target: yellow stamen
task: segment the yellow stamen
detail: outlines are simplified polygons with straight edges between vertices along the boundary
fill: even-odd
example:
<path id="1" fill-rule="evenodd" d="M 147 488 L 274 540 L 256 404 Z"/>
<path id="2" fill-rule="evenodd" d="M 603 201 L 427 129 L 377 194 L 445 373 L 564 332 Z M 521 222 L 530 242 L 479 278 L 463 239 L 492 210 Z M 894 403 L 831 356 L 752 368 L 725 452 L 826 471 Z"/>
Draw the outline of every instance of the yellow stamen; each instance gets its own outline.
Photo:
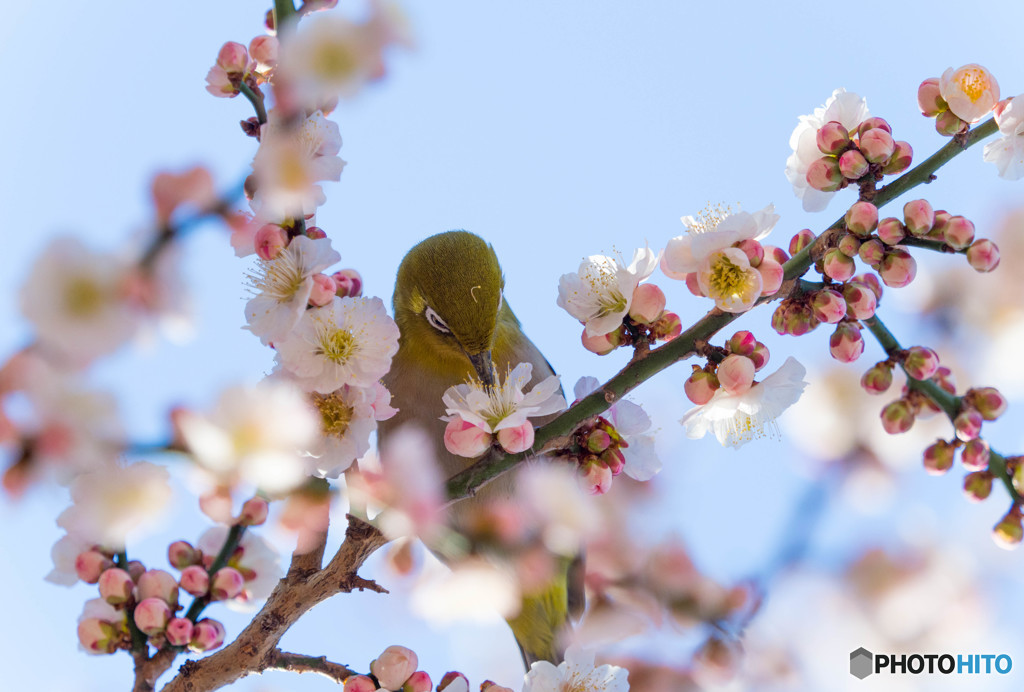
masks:
<path id="1" fill-rule="evenodd" d="M 104 291 L 102 286 L 90 276 L 75 276 L 65 285 L 64 294 L 64 301 L 68 311 L 73 316 L 83 318 L 89 318 L 100 312 L 104 302 Z"/>
<path id="2" fill-rule="evenodd" d="M 325 434 L 340 437 L 344 436 L 352 419 L 354 408 L 341 399 L 336 393 L 326 395 L 314 394 L 313 399 L 321 415 L 323 430 Z"/>

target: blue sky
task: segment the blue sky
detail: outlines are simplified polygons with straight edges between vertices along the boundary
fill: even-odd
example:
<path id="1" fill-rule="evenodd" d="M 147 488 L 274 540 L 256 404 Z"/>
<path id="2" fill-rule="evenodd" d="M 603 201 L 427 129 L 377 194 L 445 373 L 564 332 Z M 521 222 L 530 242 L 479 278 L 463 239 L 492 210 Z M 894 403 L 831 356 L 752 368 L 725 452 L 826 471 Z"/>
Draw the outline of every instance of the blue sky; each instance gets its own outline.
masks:
<path id="1" fill-rule="evenodd" d="M 900 3 L 863 8 L 840 3 L 528 2 L 503 5 L 467 2 L 408 4 L 417 50 L 393 55 L 389 78 L 336 110 L 347 167 L 318 218 L 348 265 L 363 273 L 367 293 L 390 299 L 394 271 L 406 249 L 427 235 L 453 228 L 472 230 L 493 242 L 507 277 L 507 300 L 569 387 L 582 375 L 609 376 L 625 363 L 626 353 L 599 359 L 578 347 L 579 326 L 554 304 L 559 275 L 575 270 L 584 255 L 663 244 L 682 231 L 678 219 L 711 203 L 740 204 L 750 212 L 773 202 L 782 218 L 773 241 L 782 246 L 800 228 L 822 229 L 844 210 L 838 199 L 822 214 L 805 215 L 782 173 L 794 124 L 841 86 L 866 96 L 872 113 L 888 119 L 897 138 L 911 141 L 919 160 L 945 143 L 916 109 L 916 85 L 948 67 L 976 61 L 994 71 L 1006 97 L 1024 90 L 1019 34 L 1024 7 L 1012 1 L 987 6 L 984 13 L 954 2 Z M 99 248 L 114 248 L 144 232 L 149 214 L 146 189 L 155 170 L 205 163 L 225 189 L 245 174 L 256 143 L 240 134 L 237 122 L 251 114 L 246 101 L 213 99 L 202 81 L 224 40 L 247 41 L 260 32 L 264 5 L 247 1 L 89 5 L 64 0 L 8 7 L 0 33 L 8 99 L 0 114 L 0 209 L 5 210 L 5 269 L 0 278 L 0 353 L 7 354 L 30 337 L 17 308 L 17 292 L 35 256 L 56 234 L 77 234 Z M 689 407 L 679 387 L 689 366 L 683 365 L 637 391 L 663 433 L 662 503 L 651 507 L 657 530 L 681 532 L 711 573 L 731 579 L 757 572 L 768 556 L 808 475 L 790 444 L 758 441 L 735 453 L 710 440 L 687 442 L 675 422 Z M 271 353 L 241 329 L 244 262 L 233 257 L 223 232 L 209 226 L 188 237 L 184 251 L 196 309 L 197 338 L 182 347 L 161 340 L 104 362 L 94 379 L 116 390 L 133 432 L 144 440 L 163 435 L 169 405 L 209 403 L 224 384 L 259 379 L 271 366 Z M 58 489 L 37 489 L 20 503 L 0 502 L 0 545 L 10 561 L 0 577 L 11 595 L 6 613 L 18 623 L 0 633 L 9 684 L 96 690 L 128 680 L 128 658 L 95 659 L 75 651 L 74 622 L 90 587 L 65 590 L 42 583 L 65 495 Z M 325 605 L 295 632 L 294 645 L 359 666 L 395 640 L 419 650 L 434 674 L 462 665 L 476 682 L 499 673 L 459 655 L 484 633 L 455 627 L 439 639 L 425 623 L 388 627 L 401 617 L 401 602 L 364 596 Z M 977 148 L 960 157 L 926 189 L 929 200 L 974 220 L 982 236 L 1024 199 L 1020 185 L 1000 180 Z M 1020 567 L 1021 554 L 994 553 L 985 533 L 1003 506 L 1002 498 L 971 508 L 960 499 L 957 478 L 927 479 L 917 470 L 905 489 L 937 517 L 941 533 L 969 542 L 1002 568 Z M 783 340 L 770 331 L 768 308 L 739 321 L 771 346 L 773 371 L 792 352 L 809 363 L 827 363 L 827 334 Z M 841 510 L 830 513 L 822 542 L 831 554 L 887 536 L 889 519 L 855 518 Z M 679 285 L 662 278 L 670 304 L 688 324 L 709 308 Z M 239 689 L 329 689 L 326 682 L 281 677 L 239 684 Z M 1024 447 L 1013 408 L 994 438 L 1011 454 Z M 912 343 L 915 325 L 900 316 L 896 335 Z M 492 631 L 514 665 L 516 652 L 498 625 Z M 189 507 L 179 519 L 196 534 L 201 524 Z M 163 560 L 156 542 L 146 545 L 154 565 Z M 380 636 L 367 636 L 367 622 L 380 623 Z M 1009 601 L 1011 612 L 1021 613 L 1020 597 Z"/>

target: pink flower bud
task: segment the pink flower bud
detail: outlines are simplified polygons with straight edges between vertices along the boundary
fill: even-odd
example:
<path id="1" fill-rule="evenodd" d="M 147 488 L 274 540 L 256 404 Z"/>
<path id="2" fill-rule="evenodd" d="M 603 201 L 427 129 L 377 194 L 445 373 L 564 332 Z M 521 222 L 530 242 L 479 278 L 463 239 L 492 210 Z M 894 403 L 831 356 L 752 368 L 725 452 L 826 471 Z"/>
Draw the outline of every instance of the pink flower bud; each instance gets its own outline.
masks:
<path id="1" fill-rule="evenodd" d="M 806 174 L 806 180 L 811 187 L 817 190 L 828 192 L 839 190 L 845 182 L 837 160 L 833 157 L 822 157 L 811 163 Z"/>
<path id="2" fill-rule="evenodd" d="M 507 428 L 503 428 L 497 431 L 497 439 L 500 446 L 508 452 L 513 454 L 522 452 L 528 450 L 533 446 L 535 435 L 535 430 L 532 424 L 528 421 L 518 426 Z"/>
<path id="3" fill-rule="evenodd" d="M 883 361 L 869 368 L 864 374 L 861 379 L 861 385 L 864 390 L 870 394 L 879 394 L 883 393 L 889 389 L 893 380 L 893 376 L 892 367 Z"/>
<path id="4" fill-rule="evenodd" d="M 791 238 L 789 245 L 789 250 L 790 254 L 795 255 L 814 241 L 816 237 L 814 233 L 809 229 L 803 229 Z"/>
<path id="5" fill-rule="evenodd" d="M 619 448 L 615 447 L 611 447 L 603 452 L 599 458 L 604 465 L 608 467 L 614 477 L 618 475 L 624 470 L 625 461 L 625 457 Z"/>
<path id="6" fill-rule="evenodd" d="M 916 346 L 908 349 L 903 366 L 908 376 L 918 380 L 926 380 L 934 376 L 940 365 L 938 356 L 935 351 L 927 347 Z"/>
<path id="7" fill-rule="evenodd" d="M 811 299 L 810 306 L 814 316 L 821 323 L 834 324 L 840 321 L 847 313 L 847 306 L 845 300 L 838 291 L 831 289 L 823 289 L 814 293 Z"/>
<path id="8" fill-rule="evenodd" d="M 612 443 L 612 438 L 606 430 L 597 429 L 590 432 L 586 437 L 585 446 L 587 450 L 595 454 L 599 454 L 608 448 Z"/>
<path id="9" fill-rule="evenodd" d="M 96 584 L 103 572 L 113 567 L 113 562 L 110 558 L 96 550 L 87 550 L 77 555 L 75 561 L 75 570 L 79 579 L 88 584 Z"/>
<path id="10" fill-rule="evenodd" d="M 322 273 L 312 275 L 313 285 L 309 300 L 309 304 L 315 307 L 321 307 L 327 305 L 332 302 L 335 297 L 337 287 L 333 278 Z"/>
<path id="11" fill-rule="evenodd" d="M 764 259 L 756 268 L 762 278 L 762 288 L 761 295 L 766 296 L 775 294 L 781 286 L 784 280 L 784 266 L 773 260 Z"/>
<path id="12" fill-rule="evenodd" d="M 906 230 L 903 224 L 900 220 L 893 217 L 887 217 L 878 224 L 877 234 L 880 240 L 889 246 L 896 245 L 904 239 L 906 235 Z"/>
<path id="13" fill-rule="evenodd" d="M 883 243 L 877 239 L 871 239 L 861 244 L 858 253 L 859 257 L 865 263 L 873 267 L 880 264 L 885 255 L 886 249 Z"/>
<path id="14" fill-rule="evenodd" d="M 969 441 L 978 437 L 983 423 L 983 419 L 980 413 L 973 409 L 968 408 L 963 410 L 956 417 L 953 422 L 957 437 L 964 442 Z"/>
<path id="15" fill-rule="evenodd" d="M 953 466 L 954 458 L 955 448 L 944 440 L 940 439 L 925 449 L 924 456 L 924 469 L 931 475 L 941 475 L 947 472 Z"/>
<path id="16" fill-rule="evenodd" d="M 906 250 L 900 247 L 894 247 L 883 259 L 878 268 L 879 275 L 887 286 L 898 288 L 908 285 L 916 275 L 916 261 Z"/>
<path id="17" fill-rule="evenodd" d="M 932 230 L 927 237 L 940 239 L 944 240 L 944 233 L 945 227 L 952 215 L 948 211 L 939 209 L 941 210 L 935 210 L 935 218 Z"/>
<path id="18" fill-rule="evenodd" d="M 980 502 L 988 498 L 991 493 L 993 480 L 993 476 L 989 473 L 984 471 L 978 471 L 966 475 L 964 479 L 964 483 L 963 487 L 966 499 L 972 502 Z"/>
<path id="19" fill-rule="evenodd" d="M 842 282 L 851 279 L 856 270 L 855 262 L 848 256 L 842 252 L 837 248 L 832 248 L 825 253 L 823 260 L 823 268 L 826 275 L 836 281 Z"/>
<path id="20" fill-rule="evenodd" d="M 665 312 L 651 327 L 651 334 L 654 339 L 658 340 L 669 341 L 680 335 L 682 331 L 682 325 L 680 317 L 676 313 L 670 312 Z"/>
<path id="21" fill-rule="evenodd" d="M 764 247 L 756 239 L 745 239 L 735 244 L 735 246 L 746 254 L 749 262 L 752 267 L 758 267 L 763 259 L 765 254 Z"/>
<path id="22" fill-rule="evenodd" d="M 836 121 L 830 121 L 817 130 L 816 137 L 817 145 L 821 153 L 828 155 L 838 155 L 850 144 L 850 135 L 846 128 L 840 123 Z"/>
<path id="23" fill-rule="evenodd" d="M 209 590 L 209 576 L 206 569 L 199 565 L 192 565 L 182 570 L 180 581 L 181 588 L 191 595 L 197 597 L 206 596 Z"/>
<path id="24" fill-rule="evenodd" d="M 763 245 L 765 255 L 765 259 L 773 260 L 780 264 L 785 264 L 790 258 L 785 251 L 778 247 L 773 245 Z"/>
<path id="25" fill-rule="evenodd" d="M 252 59 L 264 67 L 270 68 L 275 67 L 278 61 L 279 41 L 275 36 L 265 35 L 254 37 L 249 45 L 249 53 Z"/>
<path id="26" fill-rule="evenodd" d="M 175 568 L 180 570 L 194 564 L 198 561 L 198 554 L 194 547 L 189 543 L 183 540 L 179 540 L 171 543 L 168 548 L 168 562 Z"/>
<path id="27" fill-rule="evenodd" d="M 844 218 L 847 229 L 852 233 L 861 238 L 867 238 L 877 228 L 879 219 L 877 207 L 873 203 L 862 201 L 858 201 L 851 206 L 847 211 Z"/>
<path id="28" fill-rule="evenodd" d="M 943 111 L 948 109 L 948 105 L 941 95 L 938 78 L 930 78 L 923 81 L 920 85 L 918 91 L 918 99 L 919 107 L 923 115 L 927 117 L 934 117 Z"/>
<path id="29" fill-rule="evenodd" d="M 447 424 L 444 435 L 445 448 L 451 453 L 468 458 L 474 458 L 479 456 L 489 449 L 491 445 L 492 437 L 490 433 L 466 421 L 456 414 Z"/>
<path id="30" fill-rule="evenodd" d="M 869 131 L 873 129 L 879 129 L 887 133 L 891 134 L 891 127 L 885 119 L 878 117 L 870 117 L 860 123 L 857 130 L 858 136 L 862 137 Z"/>
<path id="31" fill-rule="evenodd" d="M 684 383 L 684 391 L 688 399 L 696 405 L 702 405 L 710 401 L 714 394 L 720 386 L 718 379 L 715 375 L 700 369 L 695 369 L 691 375 Z"/>
<path id="32" fill-rule="evenodd" d="M 78 622 L 77 635 L 80 643 L 90 654 L 110 654 L 117 650 L 118 636 L 116 628 L 110 623 L 101 620 L 97 618 L 84 618 Z"/>
<path id="33" fill-rule="evenodd" d="M 699 297 L 703 297 L 703 293 L 700 287 L 696 272 L 687 273 L 684 280 L 688 290 L 695 296 Z"/>
<path id="34" fill-rule="evenodd" d="M 746 330 L 742 330 L 735 333 L 727 342 L 726 347 L 730 353 L 743 356 L 750 356 L 754 351 L 758 343 L 752 332 Z"/>
<path id="35" fill-rule="evenodd" d="M 859 328 L 855 324 L 847 322 L 840 322 L 830 337 L 830 352 L 833 358 L 842 362 L 847 363 L 855 361 L 863 352 L 865 344 Z"/>
<path id="36" fill-rule="evenodd" d="M 951 137 L 966 131 L 969 127 L 968 123 L 961 119 L 951 111 L 947 110 L 940 113 L 936 116 L 935 127 L 936 131 L 941 135 Z"/>
<path id="37" fill-rule="evenodd" d="M 163 632 L 171 616 L 171 609 L 163 599 L 154 597 L 141 600 L 134 609 L 134 620 L 139 630 L 148 636 L 153 636 Z"/>
<path id="38" fill-rule="evenodd" d="M 231 567 L 223 567 L 214 574 L 210 584 L 210 593 L 213 599 L 221 601 L 234 599 L 241 594 L 244 587 L 244 579 L 242 575 L 238 570 Z"/>
<path id="39" fill-rule="evenodd" d="M 863 273 L 856 276 L 850 281 L 869 288 L 876 295 L 876 301 L 880 301 L 882 297 L 883 291 L 882 286 L 876 275 L 869 273 Z"/>
<path id="40" fill-rule="evenodd" d="M 855 282 L 850 282 L 843 286 L 843 297 L 846 303 L 847 309 L 847 314 L 854 319 L 862 320 L 870 318 L 874 315 L 877 305 L 877 300 L 875 294 L 867 287 Z"/>
<path id="41" fill-rule="evenodd" d="M 581 339 L 584 347 L 589 351 L 598 355 L 606 355 L 616 349 L 622 342 L 622 337 L 620 331 L 616 330 L 606 334 L 589 336 L 585 327 Z"/>
<path id="42" fill-rule="evenodd" d="M 943 238 L 946 243 L 955 249 L 960 250 L 967 248 L 974 241 L 975 233 L 975 229 L 974 224 L 963 216 L 951 216 L 943 229 Z"/>
<path id="43" fill-rule="evenodd" d="M 932 228 L 934 221 L 934 212 L 932 206 L 924 199 L 910 201 L 904 205 L 904 217 L 906 230 L 911 234 L 918 237 L 926 235 Z"/>
<path id="44" fill-rule="evenodd" d="M 629 317 L 639 324 L 650 324 L 656 321 L 660 317 L 666 306 L 666 297 L 662 290 L 653 283 L 645 283 L 637 285 L 633 292 L 629 310 Z"/>
<path id="45" fill-rule="evenodd" d="M 362 288 L 362 280 L 360 275 L 355 269 L 343 269 L 333 274 L 332 277 L 335 281 L 337 288 L 337 295 L 340 297 L 360 297 Z"/>
<path id="46" fill-rule="evenodd" d="M 187 646 L 192 639 L 194 627 L 193 623 L 187 618 L 172 618 L 168 623 L 164 633 L 167 640 L 172 646 Z"/>
<path id="47" fill-rule="evenodd" d="M 993 529 L 993 538 L 999 546 L 1008 550 L 1016 548 L 1024 538 L 1024 527 L 1022 527 L 1020 514 L 1011 510 L 996 525 Z"/>
<path id="48" fill-rule="evenodd" d="M 139 601 L 150 598 L 158 598 L 164 601 L 173 608 L 178 605 L 178 583 L 172 575 L 162 570 L 148 570 L 136 580 L 137 586 L 136 595 Z"/>
<path id="49" fill-rule="evenodd" d="M 753 362 L 748 357 L 737 355 L 729 355 L 718 365 L 717 376 L 721 386 L 728 394 L 739 395 L 749 390 L 753 383 L 755 371 Z"/>
<path id="50" fill-rule="evenodd" d="M 755 368 L 755 372 L 761 370 L 768 362 L 771 354 L 765 344 L 758 342 L 754 351 L 749 357 L 754 364 Z"/>
<path id="51" fill-rule="evenodd" d="M 982 239 L 974 242 L 968 249 L 966 254 L 968 262 L 973 269 L 978 272 L 983 273 L 991 272 L 999 265 L 1000 259 L 1000 252 L 998 246 L 992 241 L 986 239 Z"/>
<path id="52" fill-rule="evenodd" d="M 964 446 L 961 453 L 961 462 L 965 469 L 972 471 L 983 471 L 988 469 L 990 456 L 990 449 L 988 443 L 979 437 L 968 441 Z"/>
<path id="53" fill-rule="evenodd" d="M 864 155 L 859 151 L 854 148 L 842 154 L 838 160 L 839 169 L 843 177 L 850 180 L 858 180 L 869 172 L 870 165 Z"/>
<path id="54" fill-rule="evenodd" d="M 432 688 L 432 682 L 428 674 L 423 671 L 415 671 L 406 681 L 402 688 L 402 692 L 431 692 Z"/>
<path id="55" fill-rule="evenodd" d="M 610 487 L 613 479 L 613 475 L 609 467 L 598 461 L 593 461 L 580 467 L 579 481 L 581 486 L 586 493 L 594 495 L 598 495 L 606 493 Z"/>
<path id="56" fill-rule="evenodd" d="M 370 677 L 363 675 L 354 675 L 345 679 L 343 692 L 374 692 L 378 689 L 376 685 Z"/>
<path id="57" fill-rule="evenodd" d="M 885 164 L 895 151 L 895 142 L 890 133 L 880 128 L 874 128 L 862 133 L 858 145 L 860 151 L 868 162 L 878 164 Z"/>
<path id="58" fill-rule="evenodd" d="M 268 261 L 275 259 L 288 244 L 288 234 L 282 227 L 276 224 L 266 224 L 257 231 L 254 238 L 254 242 L 256 253 L 261 260 Z"/>
<path id="59" fill-rule="evenodd" d="M 912 426 L 915 420 L 915 415 L 913 409 L 907 401 L 900 399 L 890 403 L 883 408 L 881 414 L 882 425 L 886 432 L 890 434 L 899 434 L 908 431 Z"/>
<path id="60" fill-rule="evenodd" d="M 847 233 L 841 237 L 837 247 L 842 253 L 851 258 L 858 257 L 861 240 L 856 236 L 851 233 Z"/>
<path id="61" fill-rule="evenodd" d="M 249 64 L 249 57 L 245 46 L 237 42 L 229 41 L 222 46 L 218 54 L 216 64 L 230 75 L 240 75 L 245 72 Z"/>
<path id="62" fill-rule="evenodd" d="M 814 316 L 809 305 L 792 303 L 787 305 L 785 313 L 785 332 L 794 336 L 801 336 L 811 331 L 818 326 L 819 322 Z"/>
<path id="63" fill-rule="evenodd" d="M 322 239 L 327 237 L 325 231 L 319 227 L 315 226 L 310 226 L 306 228 L 304 234 L 311 239 Z"/>
<path id="64" fill-rule="evenodd" d="M 1006 411 L 1008 404 L 1007 400 L 997 389 L 990 387 L 970 389 L 964 397 L 970 404 L 974 408 L 981 414 L 984 420 L 989 421 L 995 420 Z"/>
<path id="65" fill-rule="evenodd" d="M 208 618 L 205 618 L 195 623 L 189 647 L 192 651 L 200 652 L 209 651 L 220 647 L 223 643 L 226 634 L 223 626 L 219 621 Z"/>
<path id="66" fill-rule="evenodd" d="M 118 605 L 127 602 L 131 596 L 135 585 L 128 572 L 118 568 L 111 568 L 104 571 L 100 577 L 98 583 L 100 596 L 107 602 L 113 605 Z"/>
<path id="67" fill-rule="evenodd" d="M 770 322 L 771 326 L 778 334 L 783 335 L 788 334 L 786 314 L 787 316 L 787 308 L 785 303 L 781 303 L 773 313 Z"/>
<path id="68" fill-rule="evenodd" d="M 409 649 L 401 646 L 393 645 L 387 648 L 379 657 L 370 664 L 371 673 L 377 678 L 382 690 L 399 690 L 407 679 L 415 672 L 418 665 L 417 655 Z"/>
<path id="69" fill-rule="evenodd" d="M 259 496 L 255 496 L 245 502 L 242 506 L 239 518 L 238 523 L 245 526 L 255 526 L 262 525 L 266 521 L 269 511 L 269 504 L 266 499 Z"/>
<path id="70" fill-rule="evenodd" d="M 913 159 L 913 150 L 910 144 L 905 141 L 899 140 L 895 142 L 895 149 L 893 153 L 883 166 L 882 171 L 884 174 L 893 175 L 901 173 L 911 166 Z"/>
<path id="71" fill-rule="evenodd" d="M 437 692 L 469 692 L 469 686 L 467 677 L 460 672 L 452 671 L 445 674 L 437 686 Z"/>

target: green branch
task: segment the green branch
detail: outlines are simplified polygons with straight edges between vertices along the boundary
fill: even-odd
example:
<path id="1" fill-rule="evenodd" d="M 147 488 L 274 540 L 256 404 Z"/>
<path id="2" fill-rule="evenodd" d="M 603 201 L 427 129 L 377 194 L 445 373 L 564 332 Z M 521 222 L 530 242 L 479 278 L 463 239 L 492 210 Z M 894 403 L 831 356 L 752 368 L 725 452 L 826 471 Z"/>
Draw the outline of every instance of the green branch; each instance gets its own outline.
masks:
<path id="1" fill-rule="evenodd" d="M 267 114 L 264 103 L 264 99 L 262 91 L 255 91 L 247 84 L 243 81 L 239 81 L 238 86 L 239 91 L 250 101 L 254 108 L 259 124 L 267 124 Z"/>

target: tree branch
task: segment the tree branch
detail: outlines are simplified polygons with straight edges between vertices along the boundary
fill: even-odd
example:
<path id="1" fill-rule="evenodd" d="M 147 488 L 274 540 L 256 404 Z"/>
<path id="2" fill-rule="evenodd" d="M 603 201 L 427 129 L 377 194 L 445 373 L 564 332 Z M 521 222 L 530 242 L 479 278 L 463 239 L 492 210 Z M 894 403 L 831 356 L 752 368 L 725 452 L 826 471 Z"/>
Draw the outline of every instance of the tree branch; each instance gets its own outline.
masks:
<path id="1" fill-rule="evenodd" d="M 329 661 L 325 656 L 315 657 L 285 652 L 275 649 L 267 662 L 266 669 L 277 669 L 300 673 L 318 673 L 340 684 L 348 677 L 358 673 L 343 665 Z"/>

